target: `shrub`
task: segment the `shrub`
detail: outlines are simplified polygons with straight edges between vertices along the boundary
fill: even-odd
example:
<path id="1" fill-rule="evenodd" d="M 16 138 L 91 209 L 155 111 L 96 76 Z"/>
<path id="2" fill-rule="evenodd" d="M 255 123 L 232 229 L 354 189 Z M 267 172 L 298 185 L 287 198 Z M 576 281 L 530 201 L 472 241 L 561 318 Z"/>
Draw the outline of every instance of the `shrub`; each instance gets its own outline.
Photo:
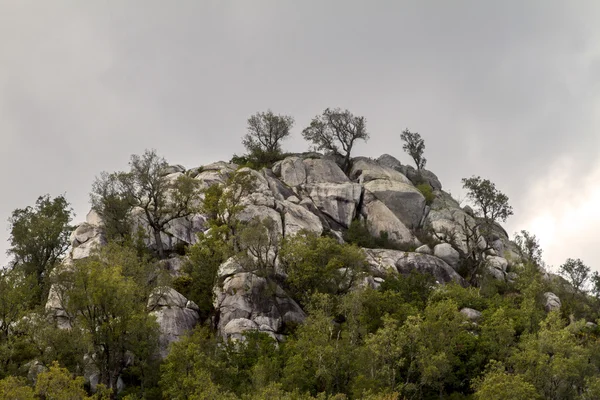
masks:
<path id="1" fill-rule="evenodd" d="M 427 205 L 431 205 L 433 202 L 435 198 L 432 187 L 429 183 L 422 183 L 416 186 L 416 188 L 422 193 L 425 198 L 426 202 Z"/>

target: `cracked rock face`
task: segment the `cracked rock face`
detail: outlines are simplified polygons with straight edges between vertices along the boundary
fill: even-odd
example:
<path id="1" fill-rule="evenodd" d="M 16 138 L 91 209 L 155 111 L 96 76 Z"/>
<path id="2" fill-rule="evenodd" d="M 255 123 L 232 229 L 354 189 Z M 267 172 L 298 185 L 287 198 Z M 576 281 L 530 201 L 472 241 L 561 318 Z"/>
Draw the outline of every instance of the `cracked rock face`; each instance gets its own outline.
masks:
<path id="1" fill-rule="evenodd" d="M 415 270 L 421 273 L 428 273 L 432 275 L 438 283 L 442 283 L 455 282 L 463 286 L 467 285 L 463 278 L 451 267 L 442 260 L 434 256 L 425 254 L 383 249 L 365 249 L 367 260 L 371 269 L 371 274 L 374 276 L 384 277 L 390 274 L 408 274 L 412 271 Z"/>
<path id="2" fill-rule="evenodd" d="M 266 278 L 257 275 L 251 272 L 240 272 L 240 268 L 234 268 L 230 266 L 236 262 L 230 259 L 220 269 L 220 278 L 222 283 L 215 288 L 215 307 L 219 313 L 218 331 L 221 336 L 238 340 L 243 340 L 243 333 L 249 330 L 255 330 L 266 333 L 278 340 L 282 339 L 280 334 L 286 323 L 301 323 L 306 317 L 305 313 L 295 301 L 288 296 L 278 284 Z"/>
<path id="3" fill-rule="evenodd" d="M 190 301 L 174 289 L 165 287 L 156 288 L 149 298 L 147 305 L 150 314 L 155 316 L 159 326 L 160 335 L 159 338 L 159 353 L 162 358 L 166 358 L 168 354 L 170 344 L 177 341 L 189 331 L 194 328 L 199 321 L 198 307 L 194 302 Z"/>

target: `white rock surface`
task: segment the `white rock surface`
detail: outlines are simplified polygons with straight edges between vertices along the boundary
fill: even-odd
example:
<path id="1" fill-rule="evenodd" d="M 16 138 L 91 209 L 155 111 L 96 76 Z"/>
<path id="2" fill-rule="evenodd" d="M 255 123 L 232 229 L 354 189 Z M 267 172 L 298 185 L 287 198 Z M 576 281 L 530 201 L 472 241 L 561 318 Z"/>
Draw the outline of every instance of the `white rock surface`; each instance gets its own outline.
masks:
<path id="1" fill-rule="evenodd" d="M 460 255 L 458 251 L 453 248 L 450 244 L 446 243 L 442 243 L 434 246 L 433 254 L 437 257 L 443 260 L 448 264 L 455 269 L 458 267 L 460 260 Z"/>
<path id="2" fill-rule="evenodd" d="M 372 193 L 377 199 L 381 201 L 409 228 L 413 229 L 418 227 L 424 214 L 425 206 L 425 198 L 414 186 L 401 182 L 384 179 L 376 179 L 364 184 L 365 189 Z"/>
<path id="3" fill-rule="evenodd" d="M 548 292 L 544 293 L 545 302 L 544 307 L 547 313 L 548 312 L 555 311 L 560 309 L 562 305 L 560 298 L 555 294 L 551 292 Z"/>

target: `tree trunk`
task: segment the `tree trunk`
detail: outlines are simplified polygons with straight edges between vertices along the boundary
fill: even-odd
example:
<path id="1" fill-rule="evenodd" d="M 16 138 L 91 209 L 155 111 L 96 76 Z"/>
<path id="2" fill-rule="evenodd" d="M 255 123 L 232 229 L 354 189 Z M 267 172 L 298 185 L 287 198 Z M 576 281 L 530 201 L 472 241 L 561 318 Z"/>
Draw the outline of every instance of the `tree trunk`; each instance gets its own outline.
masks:
<path id="1" fill-rule="evenodd" d="M 162 241 L 161 236 L 161 231 L 155 228 L 153 228 L 154 234 L 158 255 L 160 259 L 164 259 L 164 250 Z"/>

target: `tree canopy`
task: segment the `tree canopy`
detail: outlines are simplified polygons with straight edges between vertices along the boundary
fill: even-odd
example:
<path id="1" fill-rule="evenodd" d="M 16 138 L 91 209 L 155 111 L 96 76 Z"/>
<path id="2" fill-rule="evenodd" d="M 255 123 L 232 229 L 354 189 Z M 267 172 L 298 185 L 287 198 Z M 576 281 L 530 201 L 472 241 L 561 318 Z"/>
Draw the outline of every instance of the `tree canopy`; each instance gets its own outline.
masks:
<path id="1" fill-rule="evenodd" d="M 425 149 L 424 141 L 421 137 L 419 133 L 415 132 L 410 132 L 407 127 L 400 135 L 403 142 L 403 150 L 410 155 L 410 156 L 414 161 L 418 171 L 424 168 L 427 160 L 423 157 L 423 153 Z"/>
<path id="2" fill-rule="evenodd" d="M 328 151 L 343 158 L 343 169 L 347 172 L 350 167 L 350 163 L 351 153 L 356 140 L 362 140 L 366 141 L 370 138 L 366 128 L 366 121 L 365 117 L 359 116 L 354 116 L 349 110 L 333 109 L 328 108 L 320 115 L 316 116 L 308 127 L 303 130 L 302 135 L 307 141 L 312 142 L 316 149 Z"/>

